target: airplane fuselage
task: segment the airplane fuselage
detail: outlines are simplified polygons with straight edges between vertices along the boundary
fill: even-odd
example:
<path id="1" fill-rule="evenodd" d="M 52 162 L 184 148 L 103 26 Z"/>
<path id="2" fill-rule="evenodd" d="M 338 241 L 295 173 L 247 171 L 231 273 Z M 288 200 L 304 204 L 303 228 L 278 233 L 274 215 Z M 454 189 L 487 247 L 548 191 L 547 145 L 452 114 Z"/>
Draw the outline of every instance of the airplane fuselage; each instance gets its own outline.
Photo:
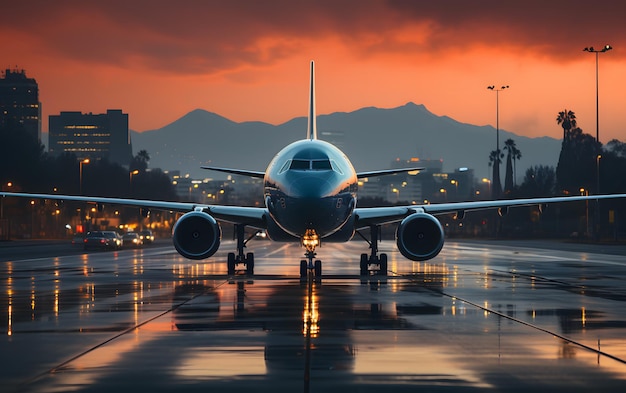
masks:
<path id="1" fill-rule="evenodd" d="M 283 149 L 275 156 L 268 166 L 264 180 L 264 191 L 265 203 L 271 217 L 282 230 L 291 235 L 300 238 L 309 233 L 314 233 L 321 238 L 331 235 L 341 229 L 348 221 L 352 214 L 356 204 L 357 180 L 356 172 L 346 155 L 330 143 L 313 139 L 294 142 Z"/>

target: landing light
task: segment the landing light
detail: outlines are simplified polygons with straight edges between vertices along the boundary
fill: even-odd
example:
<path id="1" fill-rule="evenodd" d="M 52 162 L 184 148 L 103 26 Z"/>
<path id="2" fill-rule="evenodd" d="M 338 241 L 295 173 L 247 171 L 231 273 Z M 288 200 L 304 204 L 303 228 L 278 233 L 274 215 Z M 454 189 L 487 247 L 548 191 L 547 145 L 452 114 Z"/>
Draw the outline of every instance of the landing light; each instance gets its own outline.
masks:
<path id="1" fill-rule="evenodd" d="M 318 234 L 312 229 L 307 229 L 303 237 L 302 238 L 302 245 L 309 251 L 313 251 L 319 244 L 320 243 Z"/>

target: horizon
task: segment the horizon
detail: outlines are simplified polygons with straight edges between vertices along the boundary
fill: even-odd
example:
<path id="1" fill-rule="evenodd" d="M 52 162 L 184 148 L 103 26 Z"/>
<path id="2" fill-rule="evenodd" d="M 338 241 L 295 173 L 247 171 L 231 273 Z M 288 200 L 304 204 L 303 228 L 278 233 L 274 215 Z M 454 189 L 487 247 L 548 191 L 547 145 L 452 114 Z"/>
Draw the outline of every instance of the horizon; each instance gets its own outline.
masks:
<path id="1" fill-rule="evenodd" d="M 579 127 L 586 133 L 596 136 L 595 56 L 582 48 L 609 44 L 615 49 L 599 55 L 599 112 L 600 140 L 604 145 L 611 139 L 625 139 L 621 123 L 621 106 L 626 97 L 622 84 L 626 62 L 626 27 L 622 22 L 626 4 L 612 2 L 599 6 L 580 0 L 565 3 L 540 1 L 508 2 L 486 1 L 476 5 L 457 0 L 447 0 L 438 4 L 366 1 L 357 4 L 320 1 L 310 5 L 276 0 L 266 7 L 250 1 L 173 4 L 162 2 L 135 1 L 131 4 L 115 0 L 106 3 L 86 1 L 76 8 L 71 2 L 53 3 L 39 1 L 8 4 L 0 17 L 0 31 L 9 39 L 4 52 L 11 69 L 22 69 L 39 83 L 43 133 L 48 131 L 48 115 L 69 111 L 100 113 L 115 107 L 129 114 L 130 128 L 138 132 L 159 129 L 199 107 L 237 122 L 258 121 L 278 125 L 306 115 L 309 60 L 317 61 L 317 105 L 319 113 L 351 112 L 364 107 L 395 108 L 410 102 L 422 104 L 436 116 L 447 116 L 462 123 L 495 126 L 499 117 L 499 128 L 522 136 L 559 138 L 563 130 L 555 121 L 558 112 L 567 109 L 576 112 Z M 500 93 L 497 112 L 495 94 L 486 87 L 507 85 L 511 87 Z"/>
<path id="2" fill-rule="evenodd" d="M 298 119 L 306 119 L 306 115 L 296 116 L 280 123 L 272 123 L 254 119 L 241 121 L 237 121 L 215 112 L 201 108 L 195 108 L 177 118 L 158 128 L 143 130 L 136 130 L 129 127 L 129 132 L 142 133 L 147 132 L 158 131 L 171 125 L 195 112 L 199 111 L 218 116 L 226 120 L 231 121 L 237 124 L 250 123 L 261 123 L 277 127 Z M 478 127 L 490 127 L 496 130 L 495 126 L 488 124 L 477 124 L 467 123 L 446 115 L 436 115 L 423 104 L 419 104 L 412 102 L 408 102 L 400 106 L 385 108 L 374 106 L 366 106 L 349 111 L 339 111 L 327 113 L 318 113 L 316 117 L 330 116 L 337 114 L 349 114 L 366 109 L 387 110 L 392 110 L 405 107 L 411 104 L 417 107 L 422 107 L 430 113 L 440 118 L 448 118 L 460 124 L 465 124 Z M 499 131 L 510 133 L 522 137 L 527 137 L 532 139 L 541 138 L 548 138 L 556 140 L 561 140 L 561 138 L 548 135 L 530 136 L 522 135 L 510 130 L 500 127 Z M 42 130 L 42 134 L 49 134 L 48 130 Z M 101 114 L 107 114 L 105 109 Z M 590 134 L 590 133 L 583 130 L 584 133 Z M 110 110 L 115 108 L 107 108 Z"/>

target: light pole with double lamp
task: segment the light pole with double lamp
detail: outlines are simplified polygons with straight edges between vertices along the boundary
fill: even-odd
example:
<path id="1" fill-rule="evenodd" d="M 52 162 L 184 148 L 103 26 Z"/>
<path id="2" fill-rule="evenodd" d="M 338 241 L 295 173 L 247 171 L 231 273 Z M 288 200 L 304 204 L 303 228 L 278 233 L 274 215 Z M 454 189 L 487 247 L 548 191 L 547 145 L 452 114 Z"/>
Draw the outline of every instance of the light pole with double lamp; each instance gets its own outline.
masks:
<path id="1" fill-rule="evenodd" d="M 583 48 L 583 51 L 595 54 L 596 65 L 595 70 L 596 94 L 596 142 L 599 150 L 600 141 L 599 140 L 599 54 L 604 53 L 613 49 L 610 44 L 605 44 L 602 49 L 596 50 L 592 46 Z M 601 151 L 596 151 L 596 194 L 600 194 L 600 167 Z M 596 200 L 596 236 L 599 223 L 600 216 L 599 211 L 599 200 Z"/>
<path id="2" fill-rule="evenodd" d="M 496 88 L 494 84 L 486 88 L 496 92 L 496 153 L 497 155 L 494 163 L 497 167 L 495 173 L 498 179 L 492 179 L 494 187 L 492 191 L 494 199 L 500 197 L 501 190 L 500 173 L 500 160 L 499 137 L 499 92 L 509 88 L 509 85 L 503 85 L 499 88 Z"/>

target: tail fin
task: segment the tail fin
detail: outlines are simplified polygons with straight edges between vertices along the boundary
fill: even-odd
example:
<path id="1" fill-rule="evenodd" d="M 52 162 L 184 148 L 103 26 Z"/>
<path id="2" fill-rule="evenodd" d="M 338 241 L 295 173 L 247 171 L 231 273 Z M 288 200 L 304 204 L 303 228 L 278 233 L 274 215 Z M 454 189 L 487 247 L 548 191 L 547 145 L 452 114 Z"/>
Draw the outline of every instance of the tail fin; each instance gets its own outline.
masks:
<path id="1" fill-rule="evenodd" d="M 310 84 L 309 105 L 308 122 L 307 139 L 313 140 L 317 139 L 316 117 L 315 102 L 315 94 L 314 71 L 314 61 L 311 61 L 310 70 Z"/>

